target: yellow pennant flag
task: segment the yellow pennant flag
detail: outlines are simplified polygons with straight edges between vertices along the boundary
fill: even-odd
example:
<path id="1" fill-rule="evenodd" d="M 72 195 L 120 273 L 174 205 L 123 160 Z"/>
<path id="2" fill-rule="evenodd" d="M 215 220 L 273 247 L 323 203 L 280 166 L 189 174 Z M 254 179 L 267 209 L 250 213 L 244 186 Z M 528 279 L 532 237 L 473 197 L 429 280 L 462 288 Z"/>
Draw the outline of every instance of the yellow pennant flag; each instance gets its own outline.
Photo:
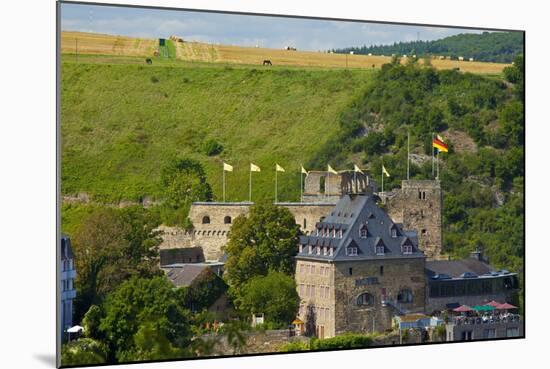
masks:
<path id="1" fill-rule="evenodd" d="M 358 172 L 364 174 L 364 173 L 358 166 L 354 164 L 354 172 Z"/>
<path id="2" fill-rule="evenodd" d="M 388 177 L 390 177 L 390 175 L 384 166 L 383 164 L 382 166 L 382 170 L 383 174 L 384 174 Z"/>
<path id="3" fill-rule="evenodd" d="M 306 174 L 307 176 L 308 172 L 302 165 L 301 168 L 301 173 Z"/>
<path id="4" fill-rule="evenodd" d="M 261 171 L 259 166 L 256 165 L 252 163 L 250 163 L 250 171 L 253 172 L 259 172 Z"/>
<path id="5" fill-rule="evenodd" d="M 279 165 L 277 163 L 276 166 L 276 171 L 281 172 L 285 172 L 285 169 Z"/>
<path id="6" fill-rule="evenodd" d="M 228 164 L 224 162 L 223 163 L 223 170 L 226 171 L 232 172 L 233 170 L 233 166 Z"/>
<path id="7" fill-rule="evenodd" d="M 329 165 L 328 164 L 327 171 L 330 173 L 334 174 L 338 174 L 338 172 Z"/>

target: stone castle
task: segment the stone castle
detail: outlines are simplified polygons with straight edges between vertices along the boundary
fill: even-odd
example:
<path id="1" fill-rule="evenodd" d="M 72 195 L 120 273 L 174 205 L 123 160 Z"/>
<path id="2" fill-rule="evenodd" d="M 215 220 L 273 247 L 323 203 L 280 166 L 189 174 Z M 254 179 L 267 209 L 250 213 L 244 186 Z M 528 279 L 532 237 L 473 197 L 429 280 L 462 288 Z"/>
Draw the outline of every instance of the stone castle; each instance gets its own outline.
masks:
<path id="1" fill-rule="evenodd" d="M 344 171 L 334 174 L 323 171 L 310 171 L 305 178 L 302 202 L 280 202 L 276 204 L 285 207 L 293 214 L 303 233 L 308 236 L 315 228 L 316 224 L 324 219 L 342 196 L 346 194 L 375 194 L 379 196 L 383 206 L 394 222 L 402 224 L 404 229 L 418 232 L 419 246 L 428 258 L 435 259 L 440 258 L 442 246 L 441 214 L 442 206 L 442 196 L 439 180 L 403 180 L 401 189 L 382 193 L 377 191 L 376 182 L 366 174 L 350 171 Z M 252 203 L 248 202 L 196 202 L 191 206 L 189 217 L 194 227 L 191 232 L 175 227 L 160 227 L 164 234 L 161 249 L 189 247 L 202 247 L 205 261 L 219 261 L 223 256 L 223 248 L 228 241 L 228 236 L 233 220 L 238 216 L 247 214 Z"/>

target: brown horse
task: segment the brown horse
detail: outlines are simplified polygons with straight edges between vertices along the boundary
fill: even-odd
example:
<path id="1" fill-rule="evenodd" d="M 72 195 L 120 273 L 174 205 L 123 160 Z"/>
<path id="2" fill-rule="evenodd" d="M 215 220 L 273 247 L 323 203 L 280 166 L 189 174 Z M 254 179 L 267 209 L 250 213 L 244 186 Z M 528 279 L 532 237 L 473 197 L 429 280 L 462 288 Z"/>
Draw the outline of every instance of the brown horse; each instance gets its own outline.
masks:
<path id="1" fill-rule="evenodd" d="M 272 66 L 272 62 L 269 60 L 264 60 L 263 62 L 263 66 L 270 65 L 268 66 Z"/>

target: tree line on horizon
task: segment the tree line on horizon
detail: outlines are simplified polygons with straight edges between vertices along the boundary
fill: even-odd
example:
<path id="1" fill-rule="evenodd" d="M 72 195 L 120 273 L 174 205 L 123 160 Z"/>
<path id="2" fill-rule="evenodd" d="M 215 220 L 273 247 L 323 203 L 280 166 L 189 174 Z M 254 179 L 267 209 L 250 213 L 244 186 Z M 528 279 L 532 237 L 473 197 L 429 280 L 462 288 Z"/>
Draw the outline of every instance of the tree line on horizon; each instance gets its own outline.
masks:
<path id="1" fill-rule="evenodd" d="M 426 41 L 421 40 L 405 42 L 396 42 L 390 45 L 378 45 L 349 47 L 331 50 L 336 53 L 348 53 L 352 51 L 356 54 L 366 55 L 370 53 L 377 55 L 384 55 L 389 56 L 393 54 L 400 55 L 416 55 L 419 57 L 428 55 L 437 56 L 446 56 L 456 60 L 460 55 L 466 59 L 472 58 L 477 61 L 507 63 L 511 63 L 516 56 L 523 53 L 524 44 L 522 32 L 515 31 L 511 32 L 484 32 L 480 34 L 471 34 L 465 33 L 447 37 L 438 40 Z"/>

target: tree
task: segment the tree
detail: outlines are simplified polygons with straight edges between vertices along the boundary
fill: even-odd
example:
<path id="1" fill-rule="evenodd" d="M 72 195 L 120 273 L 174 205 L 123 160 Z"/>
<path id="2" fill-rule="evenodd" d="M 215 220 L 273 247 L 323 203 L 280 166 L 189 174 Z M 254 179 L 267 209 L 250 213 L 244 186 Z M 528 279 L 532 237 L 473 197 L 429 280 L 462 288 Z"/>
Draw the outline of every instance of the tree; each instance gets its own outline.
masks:
<path id="1" fill-rule="evenodd" d="M 212 200 L 212 190 L 210 186 L 206 181 L 206 175 L 203 167 L 198 161 L 190 159 L 175 159 L 170 162 L 162 171 L 161 177 L 162 183 L 166 190 L 165 191 L 166 198 L 165 203 L 173 209 L 179 209 L 183 208 L 188 209 L 192 202 L 197 201 L 208 201 Z"/>
<path id="2" fill-rule="evenodd" d="M 524 92 L 524 55 L 517 55 L 514 60 L 514 64 L 510 67 L 504 67 L 503 71 L 505 79 L 509 82 L 515 84 L 515 93 L 519 100 L 523 100 Z"/>
<path id="3" fill-rule="evenodd" d="M 86 313 L 82 321 L 82 325 L 84 329 L 84 333 L 86 337 L 96 339 L 102 339 L 101 333 L 99 329 L 101 319 L 103 315 L 99 306 L 93 304 Z"/>
<path id="4" fill-rule="evenodd" d="M 296 284 L 294 278 L 281 272 L 269 271 L 266 276 L 257 276 L 253 278 L 244 285 L 241 293 L 237 301 L 238 307 L 242 310 L 250 314 L 255 313 L 264 313 L 265 321 L 272 324 L 278 328 L 286 328 L 295 317 L 299 307 L 300 299 L 296 289 Z"/>
<path id="5" fill-rule="evenodd" d="M 134 277 L 124 283 L 115 291 L 108 296 L 104 304 L 105 317 L 101 319 L 100 329 L 106 338 L 114 358 L 120 361 L 125 361 L 137 357 L 154 357 L 158 360 L 164 352 L 171 358 L 175 355 L 188 355 L 192 353 L 183 350 L 189 346 L 191 337 L 189 312 L 181 307 L 172 285 L 164 275 L 150 279 L 138 278 Z M 156 345 L 151 344 L 147 336 L 159 338 L 160 342 Z"/>
<path id="6" fill-rule="evenodd" d="M 81 366 L 95 364 L 103 364 L 107 362 L 107 356 L 108 350 L 105 344 L 89 338 L 81 338 L 71 342 L 62 346 L 61 353 L 61 362 L 62 366 L 77 365 Z"/>
<path id="7" fill-rule="evenodd" d="M 230 285 L 234 291 L 238 291 L 246 282 L 256 276 L 266 276 L 269 270 L 278 271 L 291 276 L 294 271 L 294 258 L 297 250 L 299 230 L 299 226 L 295 223 L 295 218 L 289 210 L 266 202 L 262 202 L 251 207 L 248 217 L 240 216 L 236 218 L 230 232 L 230 239 L 224 250 L 229 254 L 226 265 L 227 269 L 226 275 Z"/>
<path id="8" fill-rule="evenodd" d="M 120 357 L 119 362 L 127 362 L 153 360 L 158 360 L 175 359 L 184 357 L 189 353 L 185 349 L 176 347 L 169 341 L 164 333 L 152 322 L 144 322 L 139 328 L 134 337 L 134 348 L 121 354 Z"/>
<path id="9" fill-rule="evenodd" d="M 145 209 L 138 207 L 122 209 L 99 208 L 85 218 L 73 237 L 73 245 L 77 274 L 76 286 L 78 293 L 75 302 L 75 321 L 80 320 L 92 304 L 99 305 L 107 294 L 133 275 L 148 277 L 159 274 L 158 263 L 158 245 L 161 241 L 158 232 L 153 230 L 158 226 L 158 219 L 154 217 Z"/>

